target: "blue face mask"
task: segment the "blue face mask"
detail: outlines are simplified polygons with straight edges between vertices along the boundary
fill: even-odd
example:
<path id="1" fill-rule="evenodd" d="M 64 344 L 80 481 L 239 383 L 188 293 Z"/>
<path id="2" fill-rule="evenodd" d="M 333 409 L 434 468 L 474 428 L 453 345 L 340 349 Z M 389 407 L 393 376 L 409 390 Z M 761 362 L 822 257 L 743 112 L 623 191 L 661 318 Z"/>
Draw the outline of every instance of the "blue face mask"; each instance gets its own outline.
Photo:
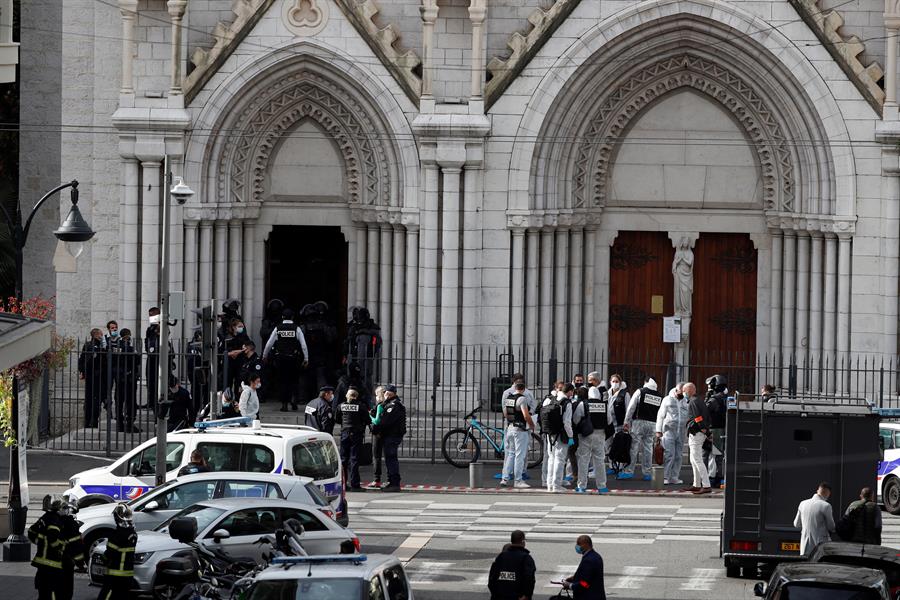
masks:
<path id="1" fill-rule="evenodd" d="M 575 549 L 576 553 L 580 555 L 584 553 L 584 552 L 581 546 L 577 545 L 576 544 Z"/>
<path id="2" fill-rule="evenodd" d="M 112 330 L 114 331 L 110 331 L 110 336 L 114 338 L 119 336 L 119 334 L 118 330 Z"/>

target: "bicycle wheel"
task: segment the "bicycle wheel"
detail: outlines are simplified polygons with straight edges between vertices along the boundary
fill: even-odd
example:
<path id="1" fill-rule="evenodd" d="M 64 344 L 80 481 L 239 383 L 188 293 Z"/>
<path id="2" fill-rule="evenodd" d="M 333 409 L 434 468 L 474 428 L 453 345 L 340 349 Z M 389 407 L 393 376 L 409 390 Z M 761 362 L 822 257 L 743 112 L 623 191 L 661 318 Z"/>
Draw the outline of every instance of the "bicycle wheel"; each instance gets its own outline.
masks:
<path id="1" fill-rule="evenodd" d="M 527 468 L 533 468 L 541 465 L 543 458 L 543 444 L 540 436 L 532 432 L 530 435 L 527 457 Z"/>
<path id="2" fill-rule="evenodd" d="M 465 468 L 470 464 L 477 461 L 480 456 L 480 446 L 478 442 L 468 430 L 460 428 L 449 430 L 442 439 L 442 454 L 444 458 L 448 463 L 457 468 Z"/>

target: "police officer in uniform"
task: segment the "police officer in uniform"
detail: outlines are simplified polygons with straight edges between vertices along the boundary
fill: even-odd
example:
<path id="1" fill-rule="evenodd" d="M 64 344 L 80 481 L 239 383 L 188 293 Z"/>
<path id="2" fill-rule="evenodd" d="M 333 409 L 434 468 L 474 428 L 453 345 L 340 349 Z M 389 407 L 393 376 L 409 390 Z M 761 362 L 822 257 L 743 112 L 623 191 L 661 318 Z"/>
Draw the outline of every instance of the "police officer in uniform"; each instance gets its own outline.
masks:
<path id="1" fill-rule="evenodd" d="M 90 333 L 90 339 L 84 344 L 78 358 L 78 370 L 80 378 L 85 382 L 84 415 L 84 423 L 86 428 L 97 428 L 99 421 L 101 409 L 101 402 L 105 397 L 107 358 L 103 345 L 102 333 L 99 328 L 93 328 Z"/>
<path id="2" fill-rule="evenodd" d="M 332 407 L 332 403 L 334 396 L 334 388 L 330 386 L 322 386 L 319 391 L 319 395 L 314 399 L 307 403 L 305 410 L 305 424 L 322 432 L 332 435 L 335 422 Z"/>
<path id="3" fill-rule="evenodd" d="M 655 429 L 658 411 L 663 399 L 662 395 L 657 389 L 657 384 L 652 377 L 648 377 L 643 387 L 632 395 L 626 411 L 623 430 L 632 434 L 631 457 L 631 463 L 618 475 L 616 479 L 633 479 L 635 466 L 640 456 L 642 468 L 643 480 L 649 481 L 651 477 L 653 446 L 655 438 Z"/>
<path id="4" fill-rule="evenodd" d="M 596 385 L 589 388 L 579 388 L 577 401 L 573 404 L 573 427 L 579 438 L 577 454 L 578 466 L 578 480 L 576 492 L 583 493 L 587 491 L 589 464 L 593 463 L 595 479 L 598 493 L 603 494 L 608 493 L 606 469 L 606 429 L 611 420 L 611 406 L 605 393 Z M 589 380 L 594 380 L 594 373 L 590 373 Z"/>
<path id="5" fill-rule="evenodd" d="M 39 600 L 72 600 L 74 585 L 74 570 L 77 564 L 79 570 L 84 570 L 84 552 L 77 523 L 72 516 L 72 506 L 60 499 L 53 500 L 47 495 L 44 499 L 44 513 L 28 530 L 28 538 L 37 548 L 31 564 L 36 568 L 35 583 Z"/>
<path id="6" fill-rule="evenodd" d="M 144 349 L 147 355 L 144 372 L 147 389 L 147 406 L 150 410 L 155 412 L 157 403 L 159 399 L 159 391 L 158 387 L 159 379 L 159 355 L 158 357 L 160 338 L 160 311 L 158 307 L 151 307 L 148 312 L 149 320 L 149 325 L 145 331 L 144 342 Z"/>
<path id="7" fill-rule="evenodd" d="M 500 485 L 504 487 L 508 485 L 511 476 L 514 480 L 514 488 L 527 488 L 531 487 L 522 479 L 527 459 L 527 448 L 530 430 L 534 430 L 534 422 L 531 415 L 532 410 L 524 381 L 520 380 L 514 386 L 514 394 L 508 395 L 504 392 L 502 411 L 507 424 L 504 440 L 505 457 Z M 548 470 L 548 482 L 550 474 Z"/>
<path id="8" fill-rule="evenodd" d="M 97 600 L 128 600 L 134 574 L 134 555 L 138 536 L 133 526 L 133 511 L 126 503 L 119 503 L 112 512 L 117 526 L 112 532 L 107 540 L 107 545 L 104 555 L 104 562 L 106 569 L 103 586 Z"/>
<path id="9" fill-rule="evenodd" d="M 389 384 L 384 387 L 384 396 L 383 409 L 378 426 L 378 431 L 382 439 L 383 452 L 388 479 L 388 485 L 382 488 L 382 492 L 401 492 L 401 478 L 398 455 L 398 449 L 407 431 L 406 418 L 406 411 L 401 399 L 397 394 L 396 386 Z"/>
<path id="10" fill-rule="evenodd" d="M 296 398 L 298 383 L 298 372 L 300 367 L 307 368 L 309 355 L 304 335 L 300 327 L 293 322 L 293 311 L 285 309 L 282 314 L 282 321 L 272 332 L 264 348 L 263 357 L 264 362 L 269 358 L 270 352 L 274 352 L 274 361 L 281 401 L 281 412 L 287 411 L 287 405 L 290 401 L 293 410 L 297 411 L 297 402 Z"/>
<path id="11" fill-rule="evenodd" d="M 721 488 L 721 483 L 724 479 L 724 469 L 723 460 L 725 448 L 725 434 L 728 390 L 726 378 L 722 375 L 717 374 L 710 377 L 705 381 L 707 386 L 706 403 L 709 409 L 711 422 L 710 427 L 711 443 L 704 448 L 703 459 L 705 463 L 709 464 L 710 455 L 714 453 L 714 461 L 716 469 L 715 475 L 710 478 L 711 488 L 716 489 Z"/>
<path id="12" fill-rule="evenodd" d="M 534 591 L 536 566 L 529 552 L 525 547 L 525 533 L 519 530 L 512 532 L 510 541 L 496 558 L 491 567 L 488 582 L 491 600 L 514 600 L 531 599 Z"/>
<path id="13" fill-rule="evenodd" d="M 335 417 L 342 424 L 340 447 L 343 465 L 349 465 L 349 474 L 348 478 L 351 491 L 361 491 L 359 468 L 359 455 L 364 439 L 365 430 L 371 420 L 369 413 L 369 407 L 359 398 L 359 393 L 354 390 L 349 390 L 346 395 L 345 400 L 338 405 Z"/>
<path id="14" fill-rule="evenodd" d="M 140 372 L 140 355 L 134 348 L 131 329 L 126 328 L 121 330 L 119 345 L 117 381 L 117 423 L 125 425 L 120 429 L 130 433 L 140 433 L 141 431 L 134 423 L 136 415 L 137 385 Z"/>

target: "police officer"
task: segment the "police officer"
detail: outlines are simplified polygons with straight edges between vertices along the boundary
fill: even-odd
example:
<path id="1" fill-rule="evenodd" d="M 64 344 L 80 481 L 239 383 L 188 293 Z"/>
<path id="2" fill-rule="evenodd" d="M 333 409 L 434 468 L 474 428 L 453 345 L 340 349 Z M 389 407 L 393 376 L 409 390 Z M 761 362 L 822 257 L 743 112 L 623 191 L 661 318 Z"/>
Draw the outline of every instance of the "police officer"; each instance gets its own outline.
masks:
<path id="1" fill-rule="evenodd" d="M 601 391 L 598 373 L 589 373 L 589 381 L 593 385 L 589 388 L 579 388 L 578 397 L 573 406 L 572 422 L 579 439 L 577 452 L 578 468 L 578 480 L 576 492 L 585 493 L 587 489 L 589 470 L 588 466 L 592 462 L 598 494 L 608 494 L 606 468 L 606 429 L 611 420 L 611 407 L 606 394 Z"/>
<path id="2" fill-rule="evenodd" d="M 647 481 L 651 480 L 652 458 L 652 450 L 655 437 L 655 428 L 658 411 L 663 399 L 661 394 L 657 390 L 657 384 L 652 377 L 648 377 L 643 387 L 632 395 L 626 411 L 623 430 L 632 435 L 631 456 L 631 462 L 617 477 L 617 479 L 633 479 L 635 466 L 640 456 L 642 467 L 643 480 Z"/>
<path id="3" fill-rule="evenodd" d="M 118 353 L 113 359 L 117 361 L 115 375 L 116 381 L 117 423 L 119 430 L 131 433 L 140 433 L 141 429 L 134 424 L 136 413 L 137 383 L 140 372 L 140 356 L 134 347 L 131 329 L 121 329 L 118 345 Z"/>
<path id="4" fill-rule="evenodd" d="M 267 360 L 270 353 L 274 351 L 274 361 L 281 401 L 281 412 L 287 411 L 287 406 L 290 402 L 293 410 L 297 411 L 297 402 L 296 398 L 298 382 L 298 372 L 300 365 L 304 368 L 308 365 L 309 355 L 302 329 L 293 322 L 293 311 L 285 309 L 282 314 L 282 321 L 272 332 L 264 348 L 263 359 Z"/>
<path id="5" fill-rule="evenodd" d="M 69 600 L 73 597 L 74 571 L 76 564 L 80 570 L 84 568 L 84 554 L 77 523 L 71 515 L 71 506 L 62 500 L 45 496 L 44 501 L 44 514 L 28 529 L 28 538 L 37 548 L 31 564 L 36 568 L 35 583 L 39 600 Z"/>
<path id="6" fill-rule="evenodd" d="M 335 417 L 342 424 L 340 448 L 343 465 L 349 465 L 349 473 L 348 480 L 351 491 L 361 491 L 359 468 L 359 455 L 364 439 L 365 430 L 371 419 L 368 411 L 369 407 L 360 400 L 359 393 L 354 390 L 349 390 L 343 402 L 338 405 Z"/>
<path id="7" fill-rule="evenodd" d="M 352 307 L 352 319 L 348 325 L 348 331 L 345 343 L 345 363 L 357 362 L 360 366 L 363 380 L 367 389 L 372 390 L 376 371 L 377 363 L 376 359 L 381 349 L 382 339 L 380 327 L 371 317 L 369 311 L 364 307 Z"/>
<path id="8" fill-rule="evenodd" d="M 713 489 L 719 489 L 724 478 L 724 470 L 723 461 L 725 446 L 725 434 L 728 390 L 726 377 L 717 373 L 706 380 L 707 389 L 706 402 L 710 415 L 710 427 L 711 443 L 704 448 L 703 461 L 709 465 L 710 455 L 714 455 L 715 475 L 709 478 Z"/>
<path id="9" fill-rule="evenodd" d="M 519 530 L 511 532 L 510 543 L 506 545 L 491 566 L 488 581 L 488 587 L 491 594 L 491 600 L 531 600 L 534 591 L 536 566 L 529 552 L 525 547 L 525 533 Z"/>
<path id="10" fill-rule="evenodd" d="M 126 503 L 119 503 L 113 511 L 116 527 L 110 534 L 108 538 L 104 555 L 104 562 L 106 569 L 103 586 L 97 600 L 128 600 L 134 574 L 134 562 L 135 548 L 138 537 L 133 525 L 133 511 Z"/>
<path id="11" fill-rule="evenodd" d="M 507 424 L 504 440 L 505 457 L 500 487 L 508 486 L 510 477 L 514 478 L 514 488 L 526 488 L 530 487 L 523 479 L 527 457 L 527 448 L 530 432 L 534 430 L 534 422 L 531 415 L 532 410 L 524 380 L 519 380 L 514 385 L 513 394 L 509 395 L 504 391 L 503 406 L 503 414 Z M 550 479 L 550 474 L 548 470 L 548 484 Z"/>
<path id="12" fill-rule="evenodd" d="M 322 386 L 319 391 L 319 395 L 308 403 L 305 408 L 305 424 L 318 430 L 325 433 L 332 434 L 335 423 L 332 406 L 332 402 L 334 398 L 334 388 L 330 386 Z"/>
<path id="13" fill-rule="evenodd" d="M 116 365 L 114 363 L 115 356 L 111 354 L 107 356 L 108 372 L 111 375 L 106 383 L 107 388 L 103 404 L 110 407 L 113 400 L 113 388 L 118 389 L 118 383 L 115 371 Z M 103 340 L 104 346 L 107 350 L 112 351 L 113 347 L 116 346 L 120 339 L 119 325 L 116 320 L 111 320 L 106 323 L 107 332 Z"/>
<path id="14" fill-rule="evenodd" d="M 84 423 L 86 428 L 96 428 L 99 422 L 101 401 L 105 400 L 105 395 L 107 360 L 103 346 L 102 331 L 98 328 L 93 328 L 90 333 L 90 338 L 83 346 L 78 358 L 78 370 L 80 379 L 85 382 L 84 414 Z"/>
<path id="15" fill-rule="evenodd" d="M 397 393 L 397 387 L 391 384 L 384 386 L 384 396 L 383 409 L 378 427 L 378 431 L 382 438 L 382 444 L 385 463 L 388 479 L 388 485 L 381 489 L 385 492 L 400 492 L 402 488 L 398 454 L 398 449 L 407 431 L 406 416 L 406 409 Z"/>
<path id="16" fill-rule="evenodd" d="M 144 349 L 147 355 L 144 374 L 147 388 L 147 406 L 150 410 L 155 412 L 157 402 L 159 398 L 159 391 L 158 387 L 159 379 L 159 355 L 158 357 L 160 338 L 160 311 L 158 307 L 151 307 L 148 311 L 149 325 L 146 330 L 144 338 Z"/>
<path id="17" fill-rule="evenodd" d="M 197 411 L 192 398 L 187 389 L 180 385 L 179 380 L 174 375 L 169 377 L 169 393 L 168 398 L 169 404 L 168 431 L 170 432 L 180 428 L 192 426 Z"/>

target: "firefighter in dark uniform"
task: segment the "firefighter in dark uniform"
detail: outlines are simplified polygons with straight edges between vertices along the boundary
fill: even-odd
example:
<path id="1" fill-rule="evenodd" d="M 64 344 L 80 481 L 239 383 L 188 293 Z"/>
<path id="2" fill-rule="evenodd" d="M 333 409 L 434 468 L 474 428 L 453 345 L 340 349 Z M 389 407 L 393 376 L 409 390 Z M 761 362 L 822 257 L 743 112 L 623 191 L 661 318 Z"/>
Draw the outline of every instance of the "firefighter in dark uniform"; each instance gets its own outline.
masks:
<path id="1" fill-rule="evenodd" d="M 355 390 L 349 390 L 346 395 L 345 400 L 339 404 L 334 418 L 340 421 L 342 425 L 340 447 L 342 463 L 349 466 L 348 479 L 351 491 L 361 491 L 359 467 L 359 454 L 363 444 L 365 431 L 371 420 L 368 406 L 360 398 L 359 393 Z"/>
<path id="2" fill-rule="evenodd" d="M 293 410 L 297 410 L 298 373 L 300 369 L 308 366 L 309 355 L 304 335 L 301 329 L 293 322 L 293 312 L 289 309 L 285 309 L 282 314 L 282 322 L 272 332 L 264 348 L 263 357 L 264 361 L 269 359 L 270 353 L 274 353 L 274 363 L 281 401 L 281 411 L 286 411 L 289 401 Z"/>
<path id="3" fill-rule="evenodd" d="M 103 344 L 102 332 L 98 327 L 90 331 L 91 338 L 84 345 L 78 358 L 78 368 L 79 376 L 85 383 L 84 416 L 84 425 L 88 428 L 94 428 L 98 426 L 101 409 L 101 402 L 105 395 L 107 359 Z"/>
<path id="4" fill-rule="evenodd" d="M 103 586 L 97 600 L 127 600 L 133 584 L 135 547 L 138 537 L 133 525 L 133 511 L 126 503 L 119 503 L 112 512 L 117 526 L 112 532 L 107 540 L 107 545 L 104 555 L 104 562 L 106 569 Z"/>
<path id="5" fill-rule="evenodd" d="M 529 552 L 525 547 L 525 533 L 517 529 L 511 533 L 511 542 L 504 547 L 491 566 L 488 581 L 488 586 L 491 600 L 512 600 L 531 599 L 534 591 L 536 566 Z"/>
<path id="6" fill-rule="evenodd" d="M 35 583 L 39 600 L 72 600 L 74 585 L 74 571 L 77 565 L 79 570 L 84 570 L 84 552 L 78 524 L 72 515 L 73 507 L 61 499 L 52 500 L 47 495 L 44 499 L 44 514 L 28 529 L 28 539 L 37 546 L 35 555 L 31 563 L 36 568 Z"/>
<path id="7" fill-rule="evenodd" d="M 323 386 L 320 390 L 318 396 L 307 404 L 305 410 L 305 424 L 322 432 L 332 435 L 335 421 L 332 405 L 334 394 L 334 389 L 330 386 Z"/>

